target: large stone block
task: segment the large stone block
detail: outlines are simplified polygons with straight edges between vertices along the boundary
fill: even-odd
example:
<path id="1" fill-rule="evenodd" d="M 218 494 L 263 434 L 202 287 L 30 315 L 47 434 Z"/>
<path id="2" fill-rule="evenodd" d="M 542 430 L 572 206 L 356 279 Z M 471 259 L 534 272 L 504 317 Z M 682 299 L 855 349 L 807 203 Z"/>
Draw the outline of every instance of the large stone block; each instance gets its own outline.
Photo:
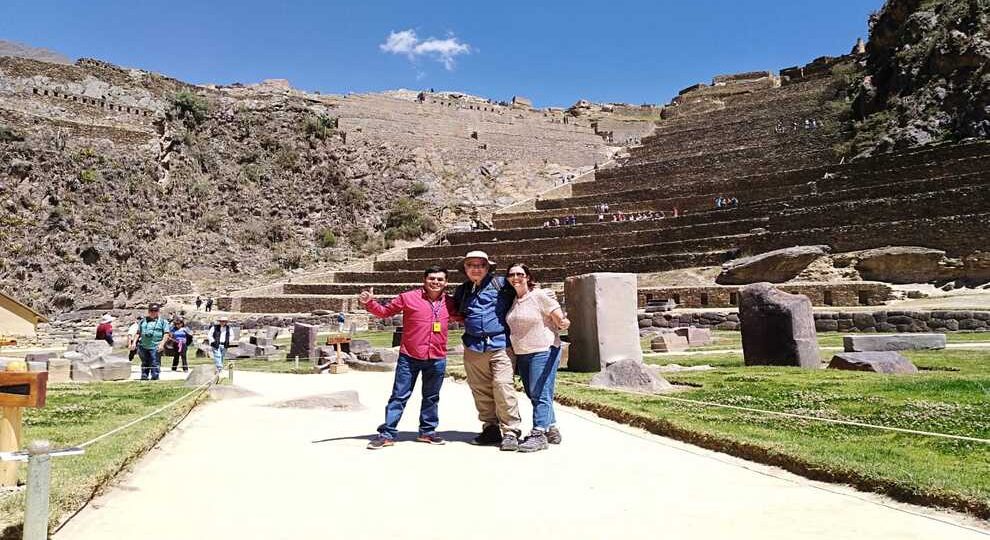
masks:
<path id="1" fill-rule="evenodd" d="M 795 246 L 737 259 L 723 264 L 722 270 L 716 279 L 716 283 L 727 285 L 734 284 L 738 285 L 762 282 L 782 283 L 795 277 L 812 262 L 828 253 L 828 246 Z"/>
<path id="2" fill-rule="evenodd" d="M 290 352 L 286 359 L 293 360 L 298 356 L 300 360 L 314 360 L 318 358 L 316 348 L 316 340 L 319 329 L 319 325 L 314 325 L 302 323 L 295 323 L 291 343 Z"/>
<path id="3" fill-rule="evenodd" d="M 713 344 L 713 337 L 710 329 L 706 328 L 690 327 L 680 327 L 674 329 L 674 333 L 687 339 L 689 345 L 693 347 L 698 346 L 705 346 Z"/>
<path id="4" fill-rule="evenodd" d="M 88 382 L 98 380 L 92 366 L 88 363 L 80 359 L 71 360 L 71 380 L 77 382 Z"/>
<path id="5" fill-rule="evenodd" d="M 216 379 L 217 373 L 215 365 L 199 365 L 193 367 L 186 379 L 185 386 L 190 387 L 197 387 L 203 385 Z"/>
<path id="6" fill-rule="evenodd" d="M 47 361 L 48 379 L 49 384 L 64 383 L 71 381 L 71 363 L 68 359 L 52 358 Z"/>
<path id="7" fill-rule="evenodd" d="M 108 356 L 103 359 L 103 366 L 98 370 L 99 376 L 99 380 L 107 381 L 128 380 L 131 376 L 131 362 L 124 358 L 112 356 Z"/>
<path id="8" fill-rule="evenodd" d="M 873 351 L 869 352 L 844 352 L 834 355 L 827 369 L 862 371 L 891 374 L 904 374 L 917 373 L 918 369 L 911 361 L 895 351 Z"/>
<path id="9" fill-rule="evenodd" d="M 600 372 L 594 375 L 589 384 L 594 387 L 613 388 L 650 393 L 656 393 L 673 388 L 671 384 L 659 375 L 658 371 L 655 367 L 646 365 L 639 361 L 624 359 L 610 364 Z"/>
<path id="10" fill-rule="evenodd" d="M 689 343 L 688 338 L 672 332 L 663 332 L 655 337 L 651 342 L 651 350 L 655 352 L 671 352 L 684 351 L 689 348 Z"/>
<path id="11" fill-rule="evenodd" d="M 637 319 L 637 280 L 635 274 L 617 273 L 592 273 L 568 278 L 565 283 L 565 294 L 571 326 L 569 331 L 570 345 L 568 366 L 571 371 L 596 372 L 613 363 L 622 360 L 643 361 Z"/>
<path id="12" fill-rule="evenodd" d="M 920 350 L 931 350 L 944 349 L 946 345 L 946 334 L 927 333 L 914 333 L 910 334 L 849 335 L 843 337 L 844 350 L 848 352 L 881 351 Z"/>
<path id="13" fill-rule="evenodd" d="M 744 361 L 747 366 L 758 365 L 795 366 L 811 369 L 820 369 L 821 365 L 811 302 L 806 296 L 786 293 L 777 289 L 771 283 L 757 283 L 740 288 L 740 316 Z"/>
<path id="14" fill-rule="evenodd" d="M 95 360 L 104 356 L 111 354 L 112 348 L 105 340 L 89 340 L 77 344 L 73 347 L 75 352 L 79 352 L 85 360 L 90 361 Z"/>

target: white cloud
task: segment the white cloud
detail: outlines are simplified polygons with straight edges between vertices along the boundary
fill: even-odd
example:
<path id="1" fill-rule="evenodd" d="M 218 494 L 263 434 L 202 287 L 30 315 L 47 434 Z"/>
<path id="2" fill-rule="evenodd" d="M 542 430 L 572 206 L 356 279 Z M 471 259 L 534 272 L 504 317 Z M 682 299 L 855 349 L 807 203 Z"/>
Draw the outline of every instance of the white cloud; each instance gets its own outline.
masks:
<path id="1" fill-rule="evenodd" d="M 443 64 L 447 70 L 453 70 L 455 63 L 455 58 L 460 55 L 469 54 L 472 50 L 471 46 L 458 40 L 455 36 L 451 35 L 445 39 L 437 39 L 432 37 L 421 41 L 413 29 L 409 29 L 396 32 L 392 30 L 384 42 L 379 46 L 381 50 L 388 53 L 406 55 L 412 62 L 421 57 L 430 57 Z"/>

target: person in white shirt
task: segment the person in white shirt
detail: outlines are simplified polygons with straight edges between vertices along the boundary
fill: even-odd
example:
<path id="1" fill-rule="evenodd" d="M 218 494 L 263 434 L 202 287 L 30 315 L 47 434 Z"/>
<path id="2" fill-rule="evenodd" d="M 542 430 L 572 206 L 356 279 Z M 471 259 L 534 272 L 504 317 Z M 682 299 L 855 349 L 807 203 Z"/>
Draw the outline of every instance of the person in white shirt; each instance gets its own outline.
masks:
<path id="1" fill-rule="evenodd" d="M 217 372 L 222 371 L 225 351 L 230 345 L 231 335 L 232 331 L 229 325 L 229 318 L 226 316 L 221 316 L 215 324 L 211 325 L 207 333 L 209 341 L 212 351 L 212 355 Z"/>

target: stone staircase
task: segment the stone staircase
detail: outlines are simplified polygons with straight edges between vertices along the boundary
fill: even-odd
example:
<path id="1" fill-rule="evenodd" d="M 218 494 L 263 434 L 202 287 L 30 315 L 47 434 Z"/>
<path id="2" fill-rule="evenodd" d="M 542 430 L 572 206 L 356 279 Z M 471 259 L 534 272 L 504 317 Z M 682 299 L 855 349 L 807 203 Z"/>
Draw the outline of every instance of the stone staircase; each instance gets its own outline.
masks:
<path id="1" fill-rule="evenodd" d="M 844 137 L 828 106 L 828 78 L 822 78 L 735 96 L 719 111 L 679 116 L 661 123 L 654 135 L 646 138 L 613 168 L 599 170 L 594 181 L 572 184 L 570 197 L 535 200 L 533 211 L 499 213 L 493 219 L 495 230 L 452 232 L 446 236 L 449 245 L 408 248 L 405 259 L 374 262 L 371 271 L 337 272 L 326 283 L 285 284 L 278 295 L 221 299 L 221 308 L 265 312 L 357 309 L 355 294 L 372 285 L 378 295 L 391 296 L 420 283 L 423 269 L 431 264 L 453 268 L 463 254 L 472 249 L 486 250 L 503 270 L 513 262 L 527 262 L 540 282 L 558 284 L 568 276 L 595 271 L 611 271 L 644 273 L 719 264 L 732 258 L 803 244 L 826 244 L 839 252 L 894 245 L 924 246 L 946 250 L 951 257 L 987 250 L 985 231 L 990 229 L 990 142 L 939 145 L 844 163 L 834 158 L 831 148 Z M 597 205 L 608 202 L 610 214 L 664 211 L 666 219 L 644 221 L 599 221 Z M 738 197 L 740 206 L 729 209 L 713 209 L 713 199 L 721 195 Z M 576 216 L 576 226 L 543 227 L 548 219 Z M 813 119 L 819 127 L 805 130 L 804 119 Z M 456 271 L 448 277 L 455 285 L 464 278 Z"/>

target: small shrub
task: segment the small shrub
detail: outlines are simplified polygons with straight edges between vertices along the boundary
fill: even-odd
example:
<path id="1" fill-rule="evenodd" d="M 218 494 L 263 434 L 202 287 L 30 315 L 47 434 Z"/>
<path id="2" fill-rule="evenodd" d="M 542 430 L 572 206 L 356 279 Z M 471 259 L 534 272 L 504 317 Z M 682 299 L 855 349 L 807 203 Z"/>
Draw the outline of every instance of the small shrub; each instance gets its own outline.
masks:
<path id="1" fill-rule="evenodd" d="M 339 199 L 340 205 L 355 208 L 364 208 L 368 206 L 367 198 L 363 190 L 354 185 L 349 185 L 341 194 Z"/>
<path id="2" fill-rule="evenodd" d="M 90 169 L 86 169 L 80 172 L 79 177 L 80 181 L 86 184 L 90 184 L 98 182 L 102 180 L 102 176 L 100 172 Z"/>
<path id="3" fill-rule="evenodd" d="M 413 197 L 422 195 L 429 191 L 428 186 L 424 183 L 420 181 L 415 181 L 410 187 L 410 193 Z"/>
<path id="4" fill-rule="evenodd" d="M 12 129 L 5 126 L 0 126 L 0 142 L 19 142 L 24 140 L 24 137 L 17 132 Z"/>
<path id="5" fill-rule="evenodd" d="M 182 120 L 191 127 L 194 127 L 202 122 L 207 118 L 209 109 L 208 104 L 205 98 L 187 90 L 183 90 L 176 93 L 171 99 L 171 114 L 175 117 Z"/>
<path id="6" fill-rule="evenodd" d="M 331 248 L 336 246 L 338 241 L 336 236 L 332 229 L 328 228 L 323 228 L 317 232 L 317 240 L 320 246 L 324 248 Z"/>
<path id="7" fill-rule="evenodd" d="M 425 214 L 425 208 L 423 203 L 407 198 L 400 198 L 386 217 L 386 224 L 385 239 L 389 241 L 400 240 L 410 240 L 418 238 L 424 234 L 437 231 L 437 224 L 433 219 Z"/>
<path id="8" fill-rule="evenodd" d="M 322 114 L 320 115 L 312 115 L 306 118 L 303 124 L 303 129 L 307 136 L 312 136 L 320 140 L 324 140 L 333 134 L 337 128 L 339 123 L 337 118 Z"/>

